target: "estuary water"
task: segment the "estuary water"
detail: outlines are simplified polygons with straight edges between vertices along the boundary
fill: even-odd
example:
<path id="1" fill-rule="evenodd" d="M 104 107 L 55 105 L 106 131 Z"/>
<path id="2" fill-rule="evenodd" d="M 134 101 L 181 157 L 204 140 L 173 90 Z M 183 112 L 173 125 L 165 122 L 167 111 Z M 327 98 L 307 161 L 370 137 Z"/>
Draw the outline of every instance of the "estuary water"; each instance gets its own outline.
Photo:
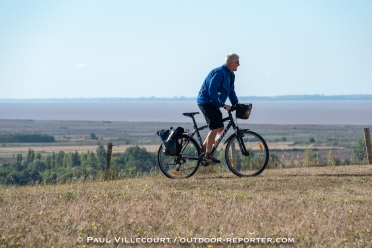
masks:
<path id="1" fill-rule="evenodd" d="M 74 120 L 97 121 L 120 121 L 143 122 L 188 122 L 192 120 L 182 115 L 185 112 L 200 112 L 196 102 L 192 101 L 61 101 L 39 102 L 35 101 L 15 102 L 10 102 L 4 101 L 0 103 L 0 119 L 20 119 L 43 120 Z M 308 124 L 312 125 L 323 124 L 358 125 L 372 125 L 372 101 L 366 100 L 342 100 L 330 101 L 326 100 L 318 101 L 299 101 L 254 101 L 251 115 L 249 119 L 238 121 L 242 122 L 256 124 Z M 200 114 L 195 116 L 198 123 L 205 123 L 204 117 Z M 226 110 L 221 109 L 221 110 L 226 117 Z"/>

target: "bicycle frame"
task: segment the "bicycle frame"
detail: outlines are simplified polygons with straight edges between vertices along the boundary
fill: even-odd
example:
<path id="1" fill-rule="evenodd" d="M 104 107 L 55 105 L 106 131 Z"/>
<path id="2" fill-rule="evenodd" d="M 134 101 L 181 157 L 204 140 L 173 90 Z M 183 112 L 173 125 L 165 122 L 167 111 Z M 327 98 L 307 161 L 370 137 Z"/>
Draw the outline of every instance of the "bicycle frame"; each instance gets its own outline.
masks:
<path id="1" fill-rule="evenodd" d="M 241 151 L 243 155 L 248 156 L 249 152 L 247 151 L 243 141 L 242 138 L 239 127 L 236 125 L 233 119 L 231 112 L 228 112 L 229 116 L 221 120 L 224 122 L 229 121 L 228 125 L 224 128 L 222 132 L 220 137 L 217 139 L 215 144 L 213 144 L 211 152 L 212 153 L 216 150 L 218 146 L 230 128 L 233 127 Z M 193 125 L 194 130 L 193 131 L 189 136 L 189 137 L 193 137 L 196 132 L 200 146 L 201 152 L 205 152 L 203 145 L 203 142 L 200 134 L 199 131 L 204 129 L 208 127 L 208 125 L 203 126 L 199 128 L 197 126 L 194 116 L 191 116 L 194 126 Z"/>
<path id="2" fill-rule="evenodd" d="M 240 129 L 232 112 L 237 109 L 234 105 L 229 110 L 227 118 L 222 119 L 223 122 L 227 122 L 225 128 L 221 128 L 221 136 L 214 143 L 211 149 L 212 154 L 216 151 L 221 142 L 227 134 L 228 130 L 233 127 L 234 131 L 230 133 L 228 138 L 224 141 L 225 151 L 220 151 L 219 157 L 224 157 L 228 168 L 234 174 L 239 177 L 257 176 L 264 170 L 268 163 L 269 159 L 269 150 L 266 141 L 258 134 L 248 129 Z M 167 156 L 164 152 L 164 143 L 159 146 L 157 159 L 159 167 L 163 174 L 169 178 L 188 178 L 195 174 L 200 165 L 205 166 L 219 164 L 211 162 L 205 158 L 206 149 L 203 145 L 203 141 L 199 131 L 206 129 L 209 125 L 204 125 L 200 127 L 197 126 L 194 116 L 200 112 L 189 112 L 182 115 L 192 118 L 194 130 L 190 132 L 187 130 L 177 137 L 177 142 L 181 143 L 181 151 L 173 156 Z M 240 112 L 238 116 L 241 116 L 243 120 L 249 118 L 249 104 L 248 109 L 244 106 L 237 106 Z M 237 148 L 236 142 L 240 145 Z M 238 149 L 240 149 L 241 155 L 239 153 Z M 212 133 L 216 133 L 215 129 Z"/>

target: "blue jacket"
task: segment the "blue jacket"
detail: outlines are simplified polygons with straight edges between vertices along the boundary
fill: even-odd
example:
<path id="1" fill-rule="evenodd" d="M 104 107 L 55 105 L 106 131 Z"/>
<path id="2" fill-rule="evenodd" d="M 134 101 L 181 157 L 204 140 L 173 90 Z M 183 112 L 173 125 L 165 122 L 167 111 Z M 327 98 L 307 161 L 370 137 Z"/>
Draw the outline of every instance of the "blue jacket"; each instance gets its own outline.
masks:
<path id="1" fill-rule="evenodd" d="M 198 94 L 197 100 L 197 104 L 201 105 L 206 104 L 214 105 L 217 109 L 225 105 L 225 101 L 227 100 L 227 97 L 229 97 L 231 104 L 234 105 L 238 103 L 238 100 L 234 88 L 235 74 L 228 69 L 225 64 L 219 67 L 212 70 L 208 75 L 204 81 L 200 90 Z"/>

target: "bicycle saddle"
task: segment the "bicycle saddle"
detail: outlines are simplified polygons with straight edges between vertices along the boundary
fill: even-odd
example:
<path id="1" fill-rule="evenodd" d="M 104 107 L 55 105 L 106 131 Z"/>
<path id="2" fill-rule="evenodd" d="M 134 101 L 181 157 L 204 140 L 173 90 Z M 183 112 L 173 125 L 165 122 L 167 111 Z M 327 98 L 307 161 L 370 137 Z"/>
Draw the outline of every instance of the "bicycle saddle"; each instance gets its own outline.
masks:
<path id="1" fill-rule="evenodd" d="M 183 113 L 184 117 L 185 116 L 191 117 L 197 114 L 199 114 L 199 112 L 193 112 L 189 113 Z"/>

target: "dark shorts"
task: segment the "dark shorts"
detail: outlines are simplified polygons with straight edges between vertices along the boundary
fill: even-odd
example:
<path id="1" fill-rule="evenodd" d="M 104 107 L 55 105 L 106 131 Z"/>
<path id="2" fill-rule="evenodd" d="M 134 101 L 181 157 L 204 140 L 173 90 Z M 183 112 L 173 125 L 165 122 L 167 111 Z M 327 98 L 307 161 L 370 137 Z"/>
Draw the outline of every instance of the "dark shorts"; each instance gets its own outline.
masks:
<path id="1" fill-rule="evenodd" d="M 211 130 L 217 129 L 223 127 L 224 127 L 224 125 L 222 121 L 222 115 L 221 111 L 212 105 L 208 104 L 204 104 L 202 105 L 198 105 L 203 114 L 210 129 Z"/>

